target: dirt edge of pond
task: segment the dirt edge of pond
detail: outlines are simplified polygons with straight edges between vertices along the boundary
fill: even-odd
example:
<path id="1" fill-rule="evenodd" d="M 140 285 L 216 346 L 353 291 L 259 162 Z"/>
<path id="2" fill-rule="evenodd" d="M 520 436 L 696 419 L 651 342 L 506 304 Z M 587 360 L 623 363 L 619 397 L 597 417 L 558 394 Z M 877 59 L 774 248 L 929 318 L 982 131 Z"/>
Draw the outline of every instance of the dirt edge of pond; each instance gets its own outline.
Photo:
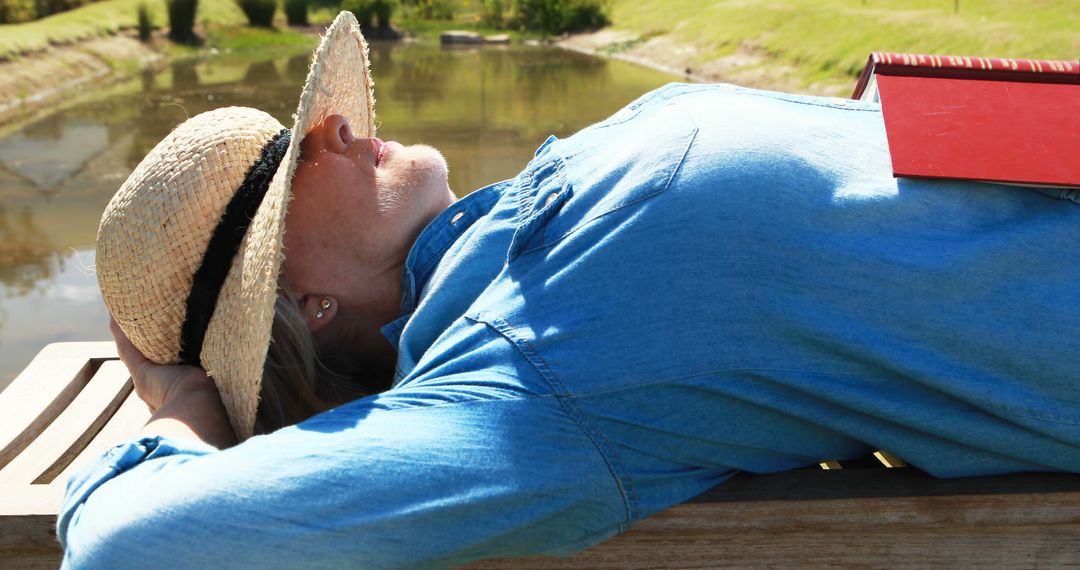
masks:
<path id="1" fill-rule="evenodd" d="M 591 55 L 621 60 L 649 67 L 678 76 L 688 81 L 733 83 L 749 87 L 795 93 L 829 96 L 850 96 L 854 82 L 816 83 L 805 86 L 794 67 L 776 60 L 750 45 L 740 46 L 733 55 L 702 61 L 698 47 L 677 42 L 664 35 L 646 37 L 631 31 L 618 29 L 603 29 L 595 32 L 571 35 L 555 42 L 558 47 Z"/>
<path id="2" fill-rule="evenodd" d="M 0 62 L 0 128 L 30 115 L 45 106 L 71 96 L 79 87 L 92 82 L 95 86 L 118 78 L 163 60 L 164 56 L 132 36 L 123 34 L 91 39 L 67 45 L 53 46 L 42 52 L 28 54 Z"/>

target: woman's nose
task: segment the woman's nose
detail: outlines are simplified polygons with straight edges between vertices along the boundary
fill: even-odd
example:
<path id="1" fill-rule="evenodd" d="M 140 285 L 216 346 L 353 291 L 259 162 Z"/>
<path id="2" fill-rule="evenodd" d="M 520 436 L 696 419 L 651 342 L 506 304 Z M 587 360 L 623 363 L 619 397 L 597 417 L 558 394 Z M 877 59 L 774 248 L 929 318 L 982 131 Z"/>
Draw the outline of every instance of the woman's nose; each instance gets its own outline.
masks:
<path id="1" fill-rule="evenodd" d="M 345 151 L 354 140 L 349 125 L 348 121 L 343 115 L 332 115 L 325 118 L 316 128 L 319 146 L 326 150 L 337 153 L 341 153 Z"/>

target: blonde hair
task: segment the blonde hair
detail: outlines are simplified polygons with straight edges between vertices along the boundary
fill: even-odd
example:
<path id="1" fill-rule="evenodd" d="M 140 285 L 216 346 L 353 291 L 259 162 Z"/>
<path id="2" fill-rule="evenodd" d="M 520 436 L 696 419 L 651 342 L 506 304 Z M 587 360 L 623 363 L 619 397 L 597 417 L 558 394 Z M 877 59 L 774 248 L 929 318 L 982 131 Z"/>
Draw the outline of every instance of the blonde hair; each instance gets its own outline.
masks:
<path id="1" fill-rule="evenodd" d="M 389 387 L 391 379 L 374 375 L 371 368 L 357 359 L 333 353 L 342 352 L 342 343 L 319 349 L 300 311 L 299 303 L 282 282 L 276 301 L 270 342 L 264 367 L 254 434 L 268 433 L 285 426 L 296 424 L 314 415 L 340 404 L 384 390 Z M 333 360 L 333 367 L 327 364 Z"/>

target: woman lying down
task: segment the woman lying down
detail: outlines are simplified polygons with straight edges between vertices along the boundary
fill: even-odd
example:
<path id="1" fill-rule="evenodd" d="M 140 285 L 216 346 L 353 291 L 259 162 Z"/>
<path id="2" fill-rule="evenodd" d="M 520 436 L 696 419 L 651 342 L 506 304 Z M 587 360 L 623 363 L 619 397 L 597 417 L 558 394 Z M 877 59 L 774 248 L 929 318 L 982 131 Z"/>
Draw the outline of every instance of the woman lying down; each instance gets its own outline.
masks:
<path id="1" fill-rule="evenodd" d="M 190 118 L 159 143 L 133 172 L 104 212 L 98 239 L 98 273 L 120 352 L 153 416 L 138 439 L 119 444 L 70 481 L 58 528 L 68 568 L 398 568 L 443 567 L 491 557 L 572 553 L 614 536 L 651 514 L 693 497 L 741 471 L 769 473 L 886 449 L 938 477 L 1033 471 L 1080 471 L 1080 308 L 1079 207 L 1028 189 L 975 183 L 894 179 L 879 106 L 715 85 L 668 85 L 565 140 L 547 139 L 517 177 L 454 198 L 439 151 L 374 139 L 373 97 L 364 41 L 348 13 L 339 16 L 319 46 L 291 129 L 255 109 L 224 108 Z"/>

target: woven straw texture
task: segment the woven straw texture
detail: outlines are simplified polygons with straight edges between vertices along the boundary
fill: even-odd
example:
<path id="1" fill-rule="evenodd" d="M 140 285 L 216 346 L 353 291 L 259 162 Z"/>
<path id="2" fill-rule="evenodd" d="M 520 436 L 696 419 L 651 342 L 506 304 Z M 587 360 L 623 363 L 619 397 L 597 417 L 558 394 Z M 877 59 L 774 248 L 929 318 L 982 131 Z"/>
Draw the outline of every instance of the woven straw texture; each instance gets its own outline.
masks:
<path id="1" fill-rule="evenodd" d="M 269 140 L 284 127 L 270 115 L 254 109 L 231 107 L 200 114 L 177 127 L 142 160 L 105 209 L 97 237 L 97 274 L 107 307 L 129 339 L 148 358 L 159 363 L 176 363 L 180 352 L 180 333 L 192 280 L 224 209 Z M 252 436 L 264 363 L 269 342 L 279 271 L 284 258 L 282 242 L 289 190 L 303 136 L 328 115 L 346 115 L 358 137 L 371 137 L 375 133 L 372 87 L 368 69 L 367 48 L 353 14 L 342 12 L 329 28 L 316 52 L 295 116 L 290 145 L 226 277 L 202 347 L 201 363 L 217 386 L 239 441 Z"/>

